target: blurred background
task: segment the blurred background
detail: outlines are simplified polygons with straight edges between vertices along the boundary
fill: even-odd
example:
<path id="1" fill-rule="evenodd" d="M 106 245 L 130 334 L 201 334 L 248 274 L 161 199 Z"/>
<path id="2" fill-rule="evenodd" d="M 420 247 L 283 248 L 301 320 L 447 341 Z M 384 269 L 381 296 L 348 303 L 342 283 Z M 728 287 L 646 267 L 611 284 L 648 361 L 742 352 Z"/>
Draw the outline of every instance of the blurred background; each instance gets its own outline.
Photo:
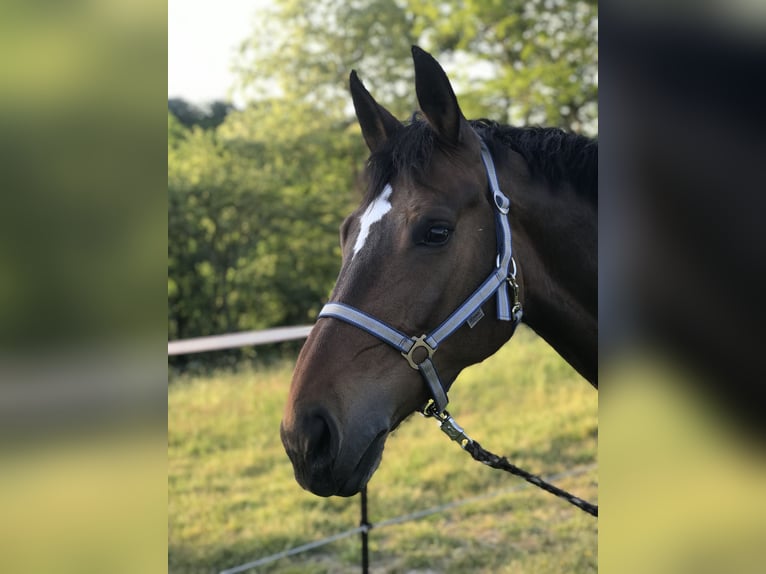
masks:
<path id="1" fill-rule="evenodd" d="M 0 7 L 0 160 L 1 170 L 0 249 L 0 571 L 161 571 L 168 568 L 168 544 L 180 537 L 171 522 L 190 501 L 169 492 L 208 493 L 222 485 L 202 473 L 202 482 L 170 485 L 168 458 L 187 456 L 188 473 L 221 443 L 200 444 L 212 430 L 201 425 L 211 404 L 241 405 L 241 399 L 201 392 L 207 385 L 237 388 L 227 377 L 271 367 L 288 371 L 294 344 L 167 360 L 167 340 L 271 326 L 310 323 L 334 279 L 339 259 L 336 234 L 340 216 L 355 205 L 365 153 L 346 93 L 347 73 L 354 67 L 378 100 L 403 119 L 414 110 L 409 47 L 415 42 L 436 55 L 451 77 L 466 115 L 514 123 L 556 125 L 600 138 L 600 312 L 602 397 L 599 403 L 598 475 L 578 485 L 600 498 L 598 565 L 605 572 L 760 572 L 764 563 L 764 371 L 760 358 L 764 305 L 763 199 L 764 115 L 758 81 L 763 73 L 766 15 L 760 2 L 595 3 L 558 0 L 534 2 L 274 2 L 260 4 L 102 1 L 10 2 Z M 526 413 L 582 406 L 583 412 L 560 431 L 572 435 L 555 450 L 523 434 L 508 435 L 534 463 L 594 459 L 593 403 L 555 394 L 532 373 Z M 557 571 L 593 571 L 593 559 L 573 560 L 571 553 L 594 548 L 593 532 L 576 538 L 577 523 L 567 523 L 563 535 L 533 540 L 543 558 L 548 544 L 563 546 L 571 559 Z M 554 521 L 545 511 L 518 515 L 516 502 L 504 502 L 501 533 L 497 546 Z M 540 355 L 531 354 L 542 373 L 565 373 Z M 230 564 L 232 540 L 220 541 L 219 564 Z M 556 564 L 543 561 L 523 571 L 556 571 Z M 182 84 L 194 69 L 199 91 Z M 239 420 L 222 410 L 213 420 Z M 178 553 L 178 570 L 192 570 Z M 287 392 L 281 377 L 273 395 Z M 271 378 L 246 375 L 249 384 Z M 190 513 L 192 526 L 207 519 Z"/>

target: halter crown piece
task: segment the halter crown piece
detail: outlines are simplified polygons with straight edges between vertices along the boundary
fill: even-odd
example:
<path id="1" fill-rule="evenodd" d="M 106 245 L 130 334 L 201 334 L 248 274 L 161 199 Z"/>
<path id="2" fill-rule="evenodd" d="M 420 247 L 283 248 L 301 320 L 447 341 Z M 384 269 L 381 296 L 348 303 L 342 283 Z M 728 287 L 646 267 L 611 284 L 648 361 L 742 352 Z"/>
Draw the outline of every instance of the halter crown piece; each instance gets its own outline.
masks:
<path id="1" fill-rule="evenodd" d="M 498 251 L 495 268 L 489 276 L 446 320 L 428 334 L 410 337 L 380 320 L 360 310 L 341 302 L 329 302 L 320 311 L 318 318 L 332 317 L 358 327 L 399 350 L 412 368 L 420 371 L 433 399 L 422 410 L 427 416 L 440 415 L 445 409 L 448 403 L 446 392 L 431 359 L 441 343 L 466 322 L 471 328 L 484 316 L 480 306 L 497 293 L 497 320 L 519 323 L 522 316 L 518 285 L 516 281 L 516 265 L 512 255 L 511 233 L 507 215 L 510 208 L 510 201 L 500 190 L 492 157 L 485 143 L 481 140 L 481 155 L 487 174 L 495 215 Z M 416 364 L 413 354 L 418 348 L 423 348 L 428 356 Z M 510 299 L 512 293 L 513 305 Z"/>

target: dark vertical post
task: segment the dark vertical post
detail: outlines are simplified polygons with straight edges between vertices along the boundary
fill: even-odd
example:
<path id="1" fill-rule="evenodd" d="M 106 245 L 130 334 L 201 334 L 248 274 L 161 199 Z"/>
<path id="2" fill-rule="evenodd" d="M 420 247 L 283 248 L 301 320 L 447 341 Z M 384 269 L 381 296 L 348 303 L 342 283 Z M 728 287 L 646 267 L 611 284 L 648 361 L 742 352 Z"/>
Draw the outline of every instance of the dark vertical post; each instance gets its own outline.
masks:
<path id="1" fill-rule="evenodd" d="M 366 486 L 360 491 L 361 499 L 361 516 L 360 525 L 362 528 L 361 534 L 362 548 L 362 574 L 368 574 L 369 567 L 368 544 L 368 533 L 371 526 L 368 521 L 367 506 L 367 489 Z"/>

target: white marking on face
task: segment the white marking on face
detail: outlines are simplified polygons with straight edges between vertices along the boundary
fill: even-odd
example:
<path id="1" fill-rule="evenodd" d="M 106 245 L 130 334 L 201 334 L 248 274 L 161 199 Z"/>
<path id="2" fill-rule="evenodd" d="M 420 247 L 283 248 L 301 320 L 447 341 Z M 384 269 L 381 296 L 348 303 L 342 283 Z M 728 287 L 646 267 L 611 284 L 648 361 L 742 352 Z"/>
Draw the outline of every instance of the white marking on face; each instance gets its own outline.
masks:
<path id="1" fill-rule="evenodd" d="M 391 184 L 387 184 L 380 195 L 370 204 L 361 217 L 360 222 L 360 230 L 354 245 L 352 259 L 364 247 L 372 225 L 380 220 L 391 210 L 392 206 L 389 200 L 392 192 Z"/>

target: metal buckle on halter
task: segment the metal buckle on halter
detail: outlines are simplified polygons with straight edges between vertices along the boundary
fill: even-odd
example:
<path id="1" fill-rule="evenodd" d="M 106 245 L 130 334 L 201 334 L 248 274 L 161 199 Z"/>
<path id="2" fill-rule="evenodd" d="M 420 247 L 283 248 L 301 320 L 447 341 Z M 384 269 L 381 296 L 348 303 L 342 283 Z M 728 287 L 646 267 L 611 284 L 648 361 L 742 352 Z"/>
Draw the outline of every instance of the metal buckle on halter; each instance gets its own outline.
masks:
<path id="1" fill-rule="evenodd" d="M 412 337 L 413 345 L 407 352 L 401 352 L 402 355 L 413 369 L 419 370 L 419 364 L 415 363 L 413 357 L 414 351 L 419 348 L 424 348 L 427 353 L 427 359 L 432 358 L 436 350 L 424 341 L 428 336 L 424 334 L 419 337 Z"/>
<path id="2" fill-rule="evenodd" d="M 421 413 L 427 418 L 435 418 L 439 423 L 440 430 L 446 434 L 450 439 L 458 443 L 464 450 L 468 444 L 474 441 L 466 434 L 464 430 L 446 410 L 439 412 L 432 400 L 426 406 Z"/>
<path id="3" fill-rule="evenodd" d="M 519 297 L 519 287 L 517 281 L 513 275 L 509 275 L 507 280 L 512 289 L 513 295 L 513 303 L 511 311 L 513 316 L 521 310 L 521 305 Z"/>
<path id="4" fill-rule="evenodd" d="M 507 281 L 511 287 L 513 292 L 513 306 L 512 304 L 511 314 L 515 316 L 521 309 L 521 305 L 519 297 L 519 286 L 516 280 L 516 264 L 515 259 L 511 256 L 511 262 L 513 266 L 512 270 L 507 277 Z"/>

